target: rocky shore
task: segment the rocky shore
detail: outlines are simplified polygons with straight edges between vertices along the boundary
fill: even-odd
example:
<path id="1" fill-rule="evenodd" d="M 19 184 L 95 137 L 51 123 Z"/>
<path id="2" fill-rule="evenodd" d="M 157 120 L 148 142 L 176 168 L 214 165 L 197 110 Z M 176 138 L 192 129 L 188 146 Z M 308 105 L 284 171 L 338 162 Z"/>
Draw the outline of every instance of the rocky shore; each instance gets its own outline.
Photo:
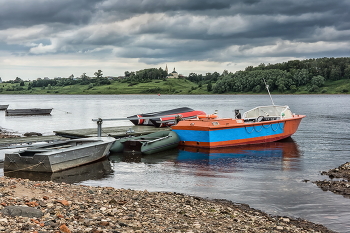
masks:
<path id="1" fill-rule="evenodd" d="M 0 127 L 0 138 L 10 138 L 19 137 L 21 136 L 17 135 L 13 132 L 12 132 Z"/>
<path id="2" fill-rule="evenodd" d="M 329 180 L 316 181 L 312 183 L 314 183 L 323 190 L 326 191 L 330 191 L 336 194 L 342 195 L 347 198 L 350 198 L 350 162 L 348 162 L 343 164 L 336 168 L 321 172 L 321 175 L 326 175 L 331 179 Z"/>
<path id="3" fill-rule="evenodd" d="M 91 232 L 95 233 L 110 232 L 218 232 L 318 232 L 334 232 L 322 226 L 300 219 L 295 219 L 284 216 L 272 216 L 243 204 L 239 204 L 224 200 L 209 200 L 177 193 L 138 191 L 112 188 L 108 187 L 94 187 L 50 182 L 39 182 L 16 178 L 0 177 L 0 232 L 66 232 Z"/>

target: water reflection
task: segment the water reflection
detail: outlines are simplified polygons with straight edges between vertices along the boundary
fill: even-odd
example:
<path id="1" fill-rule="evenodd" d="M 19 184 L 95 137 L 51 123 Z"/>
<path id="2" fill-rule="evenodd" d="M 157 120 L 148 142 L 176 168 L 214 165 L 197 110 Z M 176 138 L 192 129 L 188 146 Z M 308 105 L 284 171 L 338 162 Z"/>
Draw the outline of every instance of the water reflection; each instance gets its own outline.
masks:
<path id="1" fill-rule="evenodd" d="M 88 180 L 99 180 L 104 178 L 113 173 L 113 171 L 110 162 L 107 159 L 93 163 L 62 171 L 53 173 L 30 172 L 20 171 L 14 172 L 12 171 L 4 172 L 4 175 L 13 178 L 19 178 L 28 179 L 34 181 L 46 181 L 63 182 L 71 184 L 80 182 Z"/>
<path id="2" fill-rule="evenodd" d="M 208 149 L 189 147 L 180 147 L 179 154 L 177 158 L 176 164 L 182 166 L 189 166 L 200 167 L 201 170 L 217 170 L 221 172 L 229 173 L 234 172 L 252 164 L 256 164 L 267 163 L 267 164 L 271 163 L 275 164 L 280 161 L 282 170 L 300 170 L 300 151 L 296 143 L 291 138 L 281 141 L 261 144 L 253 145 L 240 146 L 212 149 Z M 274 169 L 278 169 L 278 167 L 274 167 Z"/>
<path id="3" fill-rule="evenodd" d="M 139 153 L 125 152 L 127 153 L 111 153 L 109 157 L 109 160 L 113 163 L 123 162 L 132 163 L 156 164 L 168 161 L 175 161 L 178 156 L 179 150 L 175 148 L 175 149 L 168 150 L 163 152 L 156 153 L 151 155 L 143 155 Z"/>
<path id="4" fill-rule="evenodd" d="M 225 173 L 229 173 L 237 171 L 250 164 L 272 163 L 281 162 L 281 170 L 300 170 L 300 158 L 301 154 L 298 146 L 292 138 L 289 138 L 281 141 L 261 144 L 210 149 L 187 147 L 182 146 L 173 150 L 146 156 L 138 153 L 121 153 L 111 154 L 109 158 L 113 163 L 123 162 L 130 163 L 139 163 L 152 164 L 170 162 L 177 167 L 193 167 L 194 169 L 207 170 L 217 170 Z M 279 169 L 277 166 L 272 169 Z"/>

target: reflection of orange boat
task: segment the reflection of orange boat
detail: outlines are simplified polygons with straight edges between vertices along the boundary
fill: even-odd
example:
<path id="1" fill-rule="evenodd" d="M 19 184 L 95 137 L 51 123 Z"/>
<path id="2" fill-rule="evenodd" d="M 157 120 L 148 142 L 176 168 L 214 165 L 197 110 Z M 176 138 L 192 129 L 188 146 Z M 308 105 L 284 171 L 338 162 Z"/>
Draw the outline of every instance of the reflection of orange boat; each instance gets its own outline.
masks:
<path id="1" fill-rule="evenodd" d="M 241 146 L 237 146 L 221 148 L 200 148 L 181 146 L 179 148 L 179 154 L 177 158 L 177 164 L 183 163 L 195 165 L 197 164 L 201 166 L 215 166 L 225 168 L 235 168 L 237 163 L 259 163 L 273 161 L 282 161 L 283 169 L 290 169 L 292 165 L 288 164 L 291 159 L 300 157 L 300 152 L 296 143 L 290 138 L 275 142 Z"/>
<path id="2" fill-rule="evenodd" d="M 288 158 L 299 157 L 300 153 L 296 143 L 290 138 L 285 139 L 280 141 L 267 143 L 236 146 L 217 148 L 199 148 L 195 147 L 179 146 L 180 151 L 185 151 L 195 153 L 207 154 L 208 156 L 219 155 L 217 154 L 227 155 L 231 155 L 235 156 L 240 157 L 239 155 L 254 155 L 261 154 L 259 155 L 265 154 L 269 155 L 272 152 L 279 152 L 277 154 L 284 158 Z"/>

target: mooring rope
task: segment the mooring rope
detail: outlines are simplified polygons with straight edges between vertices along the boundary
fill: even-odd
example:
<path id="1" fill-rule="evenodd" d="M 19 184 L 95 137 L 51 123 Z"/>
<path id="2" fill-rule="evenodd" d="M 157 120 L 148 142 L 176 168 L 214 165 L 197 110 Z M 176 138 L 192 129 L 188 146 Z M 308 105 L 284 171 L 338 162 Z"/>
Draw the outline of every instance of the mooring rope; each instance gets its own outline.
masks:
<path id="1" fill-rule="evenodd" d="M 262 124 L 261 127 L 259 131 L 257 129 L 256 131 L 256 126 L 253 126 L 254 130 L 257 132 L 261 132 L 263 129 L 264 128 Z"/>
<path id="2" fill-rule="evenodd" d="M 249 132 L 247 128 L 248 128 L 250 127 L 245 127 L 246 132 L 250 134 L 254 132 L 252 131 L 255 131 L 259 133 L 260 132 L 264 129 L 262 128 L 268 129 L 270 126 L 271 128 L 275 133 L 279 128 L 283 130 L 284 128 L 284 123 L 282 122 L 280 122 L 276 124 L 277 126 L 275 130 L 272 125 L 274 124 L 262 124 L 260 130 L 256 130 L 256 125 L 251 126 L 252 130 Z"/>
<path id="3" fill-rule="evenodd" d="M 3 174 L 7 173 L 11 173 L 21 171 L 27 169 L 31 169 L 44 163 L 42 161 L 37 164 L 33 164 L 35 165 L 30 166 L 20 169 L 3 172 L 5 173 Z"/>
<path id="4" fill-rule="evenodd" d="M 67 114 L 73 114 L 70 112 L 66 111 L 54 108 L 55 110 L 65 112 Z"/>

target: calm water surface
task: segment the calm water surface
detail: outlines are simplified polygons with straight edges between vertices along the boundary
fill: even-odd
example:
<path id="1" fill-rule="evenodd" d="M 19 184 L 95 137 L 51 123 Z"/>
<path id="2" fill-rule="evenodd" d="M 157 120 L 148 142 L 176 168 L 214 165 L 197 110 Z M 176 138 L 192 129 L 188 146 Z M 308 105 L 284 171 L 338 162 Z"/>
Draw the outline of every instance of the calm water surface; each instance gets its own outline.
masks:
<path id="1" fill-rule="evenodd" d="M 276 105 L 289 105 L 293 112 L 306 115 L 292 140 L 256 146 L 230 148 L 224 151 L 214 151 L 190 150 L 182 148 L 153 155 L 132 158 L 114 154 L 110 155 L 110 160 L 54 174 L 39 177 L 35 174 L 13 174 L 12 176 L 27 177 L 34 179 L 43 179 L 88 185 L 154 191 L 173 191 L 197 196 L 230 200 L 234 202 L 244 203 L 273 215 L 280 215 L 301 218 L 324 225 L 333 230 L 340 232 L 350 232 L 350 199 L 323 191 L 310 182 L 304 183 L 305 179 L 312 181 L 327 179 L 319 172 L 336 167 L 350 160 L 350 95 L 276 95 L 272 97 Z M 268 95 L 212 95 L 208 96 L 138 95 L 56 96 L 0 95 L 0 104 L 10 104 L 9 108 L 54 108 L 51 116 L 7 117 L 0 111 L 0 126 L 21 134 L 32 131 L 50 135 L 56 130 L 88 128 L 96 128 L 93 118 L 115 118 L 185 106 L 211 113 L 218 109 L 220 117 L 232 117 L 234 109 L 248 110 L 259 105 L 267 105 L 271 103 Z M 132 125 L 129 121 L 103 122 L 103 126 Z M 0 150 L 0 159 L 3 159 L 6 150 Z M 4 174 L 0 163 L 0 175 Z"/>

